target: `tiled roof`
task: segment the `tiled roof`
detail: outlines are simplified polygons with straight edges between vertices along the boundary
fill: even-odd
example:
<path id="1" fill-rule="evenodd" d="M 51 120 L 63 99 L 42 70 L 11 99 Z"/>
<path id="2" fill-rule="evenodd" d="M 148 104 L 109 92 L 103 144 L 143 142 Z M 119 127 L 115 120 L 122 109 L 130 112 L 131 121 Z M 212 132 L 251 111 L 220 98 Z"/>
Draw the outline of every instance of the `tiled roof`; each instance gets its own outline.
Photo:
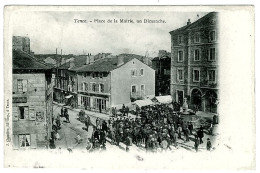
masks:
<path id="1" fill-rule="evenodd" d="M 18 50 L 13 50 L 13 69 L 31 69 L 40 70 L 38 69 L 46 70 L 51 69 L 51 66 L 48 65 L 44 63 L 37 60 L 36 58 L 29 54 L 25 52 Z"/>
<path id="2" fill-rule="evenodd" d="M 217 12 L 211 12 L 201 18 L 194 22 L 189 25 L 184 26 L 175 30 L 171 31 L 170 34 L 175 34 L 185 31 L 189 29 L 191 29 L 201 26 L 205 26 L 205 22 L 207 24 L 209 24 L 209 19 L 210 19 L 216 16 L 217 14 Z"/>
<path id="3" fill-rule="evenodd" d="M 141 61 L 143 57 L 139 55 L 131 54 L 121 54 L 117 56 L 112 56 L 109 58 L 100 59 L 91 64 L 82 66 L 83 67 L 75 68 L 75 71 L 80 72 L 87 72 L 85 71 L 92 72 L 109 72 L 119 67 L 118 65 L 117 67 L 118 58 L 123 58 L 124 60 L 124 64 L 120 65 L 121 66 L 125 64 L 135 58 Z"/>

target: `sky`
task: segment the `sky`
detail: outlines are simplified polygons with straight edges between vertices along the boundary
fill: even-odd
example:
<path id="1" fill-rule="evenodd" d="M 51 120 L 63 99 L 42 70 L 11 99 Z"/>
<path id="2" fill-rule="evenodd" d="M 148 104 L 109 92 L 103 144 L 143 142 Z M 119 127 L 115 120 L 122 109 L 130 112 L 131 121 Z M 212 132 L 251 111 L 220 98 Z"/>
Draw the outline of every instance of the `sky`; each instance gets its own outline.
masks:
<path id="1" fill-rule="evenodd" d="M 122 11 L 60 11 L 24 11 L 20 12 L 15 12 L 11 18 L 13 35 L 18 36 L 29 36 L 31 43 L 31 50 L 37 54 L 52 54 L 56 52 L 56 48 L 58 48 L 58 54 L 62 48 L 62 54 L 72 54 L 76 55 L 89 53 L 93 54 L 102 53 L 112 53 L 114 56 L 122 53 L 131 53 L 145 56 L 144 55 L 146 54 L 151 57 L 157 56 L 159 50 L 166 50 L 170 52 L 171 42 L 169 32 L 187 24 L 187 20 L 190 19 L 192 23 L 207 14 L 206 12 L 193 12 L 149 11 L 130 11 L 126 12 Z M 136 23 L 107 23 L 109 19 L 114 20 L 127 19 L 131 19 Z M 167 23 L 137 23 L 136 20 L 140 20 L 144 21 L 144 19 L 157 20 L 163 20 Z M 75 19 L 86 20 L 88 23 L 75 23 Z M 105 20 L 106 23 L 93 23 L 95 19 L 101 20 Z"/>

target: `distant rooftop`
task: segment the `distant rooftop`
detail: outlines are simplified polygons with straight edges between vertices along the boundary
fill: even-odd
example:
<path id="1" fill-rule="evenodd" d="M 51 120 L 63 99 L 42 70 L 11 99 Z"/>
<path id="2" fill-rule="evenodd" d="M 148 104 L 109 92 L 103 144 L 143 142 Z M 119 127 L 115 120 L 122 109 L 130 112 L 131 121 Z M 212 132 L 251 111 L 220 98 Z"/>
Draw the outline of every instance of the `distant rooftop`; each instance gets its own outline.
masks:
<path id="1" fill-rule="evenodd" d="M 107 58 L 101 59 L 98 60 L 91 64 L 85 65 L 81 67 L 77 68 L 75 68 L 75 71 L 80 72 L 109 72 L 125 64 L 135 58 L 143 62 L 143 56 L 132 54 L 120 54 L 120 55 Z M 118 58 L 123 58 L 123 64 L 119 66 L 118 65 Z"/>
<path id="2" fill-rule="evenodd" d="M 48 70 L 52 67 L 44 63 L 37 60 L 36 58 L 29 54 L 20 50 L 13 50 L 13 70 L 21 69 L 43 70 Z"/>

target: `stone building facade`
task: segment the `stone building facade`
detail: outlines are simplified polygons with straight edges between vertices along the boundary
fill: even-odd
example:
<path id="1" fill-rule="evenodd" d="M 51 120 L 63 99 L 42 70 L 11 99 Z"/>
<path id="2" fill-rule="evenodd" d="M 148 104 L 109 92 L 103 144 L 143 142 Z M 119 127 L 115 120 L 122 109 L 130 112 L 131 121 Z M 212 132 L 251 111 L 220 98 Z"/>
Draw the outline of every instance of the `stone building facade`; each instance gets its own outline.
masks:
<path id="1" fill-rule="evenodd" d="M 139 60 L 141 56 L 130 54 L 123 54 L 113 57 L 101 59 L 93 62 L 87 60 L 87 64 L 77 69 L 76 69 L 78 81 L 78 107 L 87 109 L 93 111 L 109 114 L 112 107 L 121 108 L 123 104 L 131 104 L 131 100 L 140 99 L 150 97 L 154 97 L 155 93 L 155 71 L 150 67 L 145 64 Z"/>
<path id="2" fill-rule="evenodd" d="M 12 108 L 13 138 L 13 142 L 14 149 L 41 148 L 48 148 L 49 138 L 50 140 L 50 134 L 52 127 L 52 117 L 53 113 L 52 102 L 53 98 L 52 97 L 52 81 L 51 68 L 44 64 L 39 62 L 33 57 L 29 54 L 23 51 L 17 50 L 13 50 L 13 86 L 12 90 L 13 94 Z"/>
<path id="3" fill-rule="evenodd" d="M 219 41 L 218 37 L 219 33 L 218 26 L 218 14 L 215 12 L 211 12 L 193 23 L 188 20 L 187 25 L 170 32 L 171 36 L 171 94 L 176 101 L 182 104 L 185 97 L 186 97 L 190 108 L 198 106 L 200 110 L 208 112 L 217 112 L 217 108 L 219 91 L 218 71 L 219 67 L 218 63 L 219 59 L 218 49 Z"/>
<path id="4" fill-rule="evenodd" d="M 170 80 L 171 62 L 171 54 L 168 52 L 164 50 L 159 50 L 158 57 L 155 57 L 152 61 L 152 66 L 154 70 L 155 68 L 155 94 L 156 96 L 163 95 L 170 95 Z"/>

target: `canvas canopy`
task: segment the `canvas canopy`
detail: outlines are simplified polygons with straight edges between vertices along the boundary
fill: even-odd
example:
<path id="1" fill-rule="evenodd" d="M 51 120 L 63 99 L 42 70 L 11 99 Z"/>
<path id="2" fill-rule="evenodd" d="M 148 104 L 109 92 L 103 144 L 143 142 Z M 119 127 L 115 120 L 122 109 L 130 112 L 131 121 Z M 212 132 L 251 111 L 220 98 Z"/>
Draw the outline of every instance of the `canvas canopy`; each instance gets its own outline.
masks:
<path id="1" fill-rule="evenodd" d="M 155 97 L 156 100 L 161 103 L 166 104 L 172 103 L 172 97 L 169 95 L 165 96 L 159 96 Z"/>
<path id="2" fill-rule="evenodd" d="M 150 105 L 154 104 L 150 99 L 147 99 L 143 100 L 136 100 L 134 103 L 139 107 L 147 106 Z"/>
<path id="3" fill-rule="evenodd" d="M 69 95 L 64 97 L 67 99 L 68 99 L 72 97 L 72 95 Z"/>

